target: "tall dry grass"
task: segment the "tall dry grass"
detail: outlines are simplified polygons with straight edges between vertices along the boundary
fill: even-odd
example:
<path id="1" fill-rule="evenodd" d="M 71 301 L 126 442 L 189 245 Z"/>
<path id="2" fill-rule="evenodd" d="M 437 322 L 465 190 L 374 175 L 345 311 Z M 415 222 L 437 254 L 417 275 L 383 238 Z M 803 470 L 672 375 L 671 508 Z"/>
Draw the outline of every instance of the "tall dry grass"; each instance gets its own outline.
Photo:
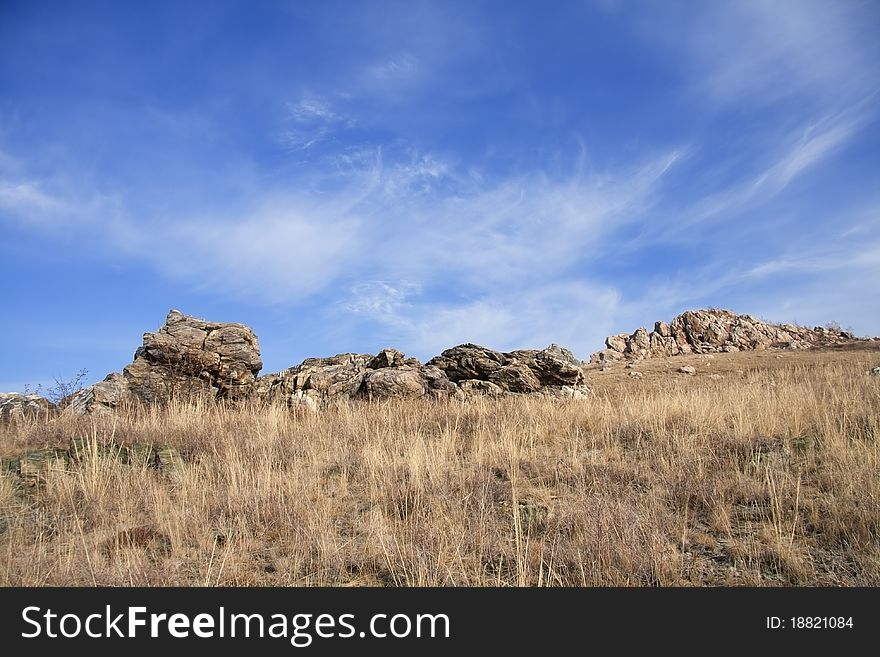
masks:
<path id="1" fill-rule="evenodd" d="M 880 380 L 866 373 L 864 352 L 818 355 L 718 379 L 668 375 L 603 384 L 597 375 L 594 395 L 587 400 L 557 401 L 525 397 L 464 402 L 403 401 L 345 406 L 318 413 L 292 413 L 281 407 L 243 408 L 181 404 L 97 418 L 60 417 L 0 426 L 1 456 L 76 442 L 76 458 L 50 460 L 30 479 L 8 472 L 0 480 L 0 585 L 389 585 L 393 586 L 816 585 L 880 585 Z M 158 467 L 147 459 L 120 458 L 121 448 L 143 443 L 174 447 L 174 458 Z"/>

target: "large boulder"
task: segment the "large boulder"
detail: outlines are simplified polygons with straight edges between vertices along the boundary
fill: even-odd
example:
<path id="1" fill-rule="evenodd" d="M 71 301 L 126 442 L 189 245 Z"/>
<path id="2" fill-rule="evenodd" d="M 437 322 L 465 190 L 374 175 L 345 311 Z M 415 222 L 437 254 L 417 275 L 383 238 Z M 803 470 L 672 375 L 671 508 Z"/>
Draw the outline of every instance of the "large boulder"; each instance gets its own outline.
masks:
<path id="1" fill-rule="evenodd" d="M 556 344 L 552 344 L 543 350 L 517 350 L 504 354 L 510 361 L 523 363 L 529 367 L 535 375 L 542 386 L 577 386 L 584 382 L 584 376 L 581 362 L 576 358 L 571 351 Z"/>
<path id="2" fill-rule="evenodd" d="M 250 328 L 242 324 L 210 322 L 171 310 L 164 324 L 157 332 L 144 334 L 143 345 L 135 354 L 135 362 L 126 369 L 133 388 L 145 388 L 140 396 L 155 392 L 162 395 L 190 379 L 202 381 L 206 386 L 193 383 L 196 389 L 211 387 L 219 397 L 244 397 L 251 392 L 262 364 L 257 337 Z M 168 380 L 157 386 L 155 379 L 156 374 Z"/>
<path id="3" fill-rule="evenodd" d="M 504 390 L 511 392 L 522 393 L 537 392 L 541 387 L 541 383 L 531 368 L 523 362 L 512 362 L 491 373 L 487 380 L 494 383 Z"/>
<path id="4" fill-rule="evenodd" d="M 239 399 L 249 397 L 256 388 L 257 375 L 262 365 L 257 337 L 251 329 L 243 324 L 211 322 L 171 310 L 159 331 L 144 333 L 143 343 L 135 353 L 133 362 L 124 368 L 122 373 L 112 373 L 99 383 L 79 391 L 63 401 L 62 405 L 74 412 L 83 414 L 110 411 L 125 403 L 139 402 L 149 404 L 164 403 L 174 398 L 198 397 Z"/>
<path id="5" fill-rule="evenodd" d="M 568 349 L 554 344 L 542 350 L 525 349 L 508 352 L 498 352 L 482 346 L 468 343 L 448 349 L 428 362 L 446 373 L 452 382 L 477 381 L 491 382 L 505 392 L 524 393 L 536 392 L 545 387 L 580 386 L 585 382 L 582 364 Z M 468 389 L 477 389 L 471 383 Z"/>
<path id="6" fill-rule="evenodd" d="M 511 360 L 504 354 L 476 344 L 466 343 L 445 350 L 438 356 L 431 359 L 427 364 L 435 366 L 446 373 L 447 377 L 454 382 L 469 379 L 488 380 L 491 375 L 499 370 Z"/>
<path id="7" fill-rule="evenodd" d="M 47 399 L 37 394 L 11 392 L 13 393 L 0 393 L 0 420 L 31 418 L 43 415 L 44 416 L 56 409 L 56 405 Z"/>
<path id="8" fill-rule="evenodd" d="M 372 370 L 364 376 L 362 394 L 370 399 L 420 397 L 426 395 L 426 388 L 425 379 L 417 369 L 409 367 L 388 367 L 386 368 Z"/>

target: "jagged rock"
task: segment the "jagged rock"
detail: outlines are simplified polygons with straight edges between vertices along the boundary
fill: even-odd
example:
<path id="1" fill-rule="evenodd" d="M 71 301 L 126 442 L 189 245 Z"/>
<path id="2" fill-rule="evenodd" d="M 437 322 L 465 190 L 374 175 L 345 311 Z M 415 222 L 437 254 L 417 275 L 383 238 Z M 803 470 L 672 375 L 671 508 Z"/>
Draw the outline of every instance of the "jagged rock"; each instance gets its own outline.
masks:
<path id="1" fill-rule="evenodd" d="M 551 345 L 535 355 L 535 365 L 530 365 L 535 372 L 538 378 L 544 386 L 576 386 L 583 382 L 584 378 L 582 364 L 573 354 L 570 350 L 555 344 Z"/>
<path id="2" fill-rule="evenodd" d="M 880 366 L 871 369 L 870 373 L 874 376 L 876 376 L 880 377 Z"/>
<path id="3" fill-rule="evenodd" d="M 554 344 L 543 350 L 521 350 L 504 353 L 473 344 L 462 344 L 447 350 L 424 365 L 394 349 L 384 349 L 374 356 L 369 354 L 342 354 L 327 358 L 311 358 L 290 369 L 261 377 L 256 383 L 255 396 L 266 401 L 280 400 L 292 407 L 320 408 L 330 404 L 359 399 L 372 400 L 403 397 L 459 397 L 471 394 L 534 393 L 568 386 L 583 394 L 584 376 L 581 363 L 566 349 Z"/>
<path id="4" fill-rule="evenodd" d="M 459 390 L 441 370 L 433 366 L 422 365 L 417 359 L 405 358 L 403 353 L 393 349 L 383 349 L 378 355 L 346 353 L 327 358 L 308 358 L 299 365 L 277 373 L 265 375 L 258 380 L 255 395 L 266 401 L 279 400 L 293 407 L 304 407 L 315 410 L 331 404 L 357 399 L 375 400 L 389 398 L 432 396 L 436 397 L 453 394 Z"/>
<path id="5" fill-rule="evenodd" d="M 443 351 L 440 356 L 433 357 L 427 364 L 434 366 L 443 371 L 451 381 L 456 382 L 467 379 L 489 380 L 489 376 L 508 363 L 510 359 L 501 353 L 476 344 L 466 343 Z"/>
<path id="6" fill-rule="evenodd" d="M 398 367 L 404 364 L 404 360 L 414 360 L 416 359 L 405 359 L 403 353 L 393 348 L 387 348 L 382 350 L 374 357 L 370 361 L 367 366 L 372 369 Z M 416 366 L 420 363 L 416 360 Z M 411 362 L 407 364 L 413 364 Z"/>
<path id="7" fill-rule="evenodd" d="M 171 310 L 159 331 L 144 333 L 142 346 L 136 350 L 133 362 L 124 368 L 122 374 L 112 373 L 103 381 L 78 392 L 63 401 L 62 405 L 74 412 L 84 414 L 113 410 L 123 402 L 162 403 L 176 397 L 198 397 L 246 398 L 255 390 L 256 377 L 262 365 L 257 337 L 250 328 L 242 324 L 210 322 Z"/>
<path id="8" fill-rule="evenodd" d="M 541 388 L 541 383 L 530 367 L 523 363 L 518 362 L 514 362 L 506 365 L 489 375 L 488 380 L 505 390 L 512 392 L 517 392 L 521 393 L 534 392 Z"/>
<path id="9" fill-rule="evenodd" d="M 322 369 L 309 367 L 298 373 L 298 377 L 301 381 L 306 376 L 303 382 L 302 389 L 316 391 L 321 398 L 333 398 L 342 396 L 351 397 L 357 393 L 363 382 L 365 374 L 364 368 L 355 364 L 348 364 L 344 365 L 332 365 Z"/>
<path id="10" fill-rule="evenodd" d="M 656 322 L 653 331 L 649 333 L 642 327 L 630 335 L 624 334 L 609 336 L 606 340 L 607 350 L 591 355 L 591 362 L 600 364 L 617 360 L 641 357 L 665 357 L 691 353 L 736 352 L 746 350 L 779 349 L 801 349 L 816 346 L 828 346 L 858 339 L 849 332 L 823 327 L 808 328 L 785 324 L 770 324 L 748 315 L 738 315 L 730 311 L 718 309 L 686 311 L 675 318 L 670 325 L 660 321 Z"/>
<path id="11" fill-rule="evenodd" d="M 427 392 L 432 395 L 438 397 L 451 396 L 458 393 L 459 389 L 457 385 L 451 381 L 443 371 L 436 367 L 431 365 L 424 365 L 419 368 L 420 374 L 425 380 Z"/>
<path id="12" fill-rule="evenodd" d="M 208 375 L 187 374 L 173 366 L 151 363 L 143 357 L 139 357 L 123 369 L 123 376 L 130 392 L 133 397 L 146 404 L 161 404 L 173 398 L 219 397 L 219 389 L 212 385 Z"/>
<path id="13" fill-rule="evenodd" d="M 675 355 L 679 352 L 679 346 L 675 338 L 670 335 L 663 335 L 655 330 L 649 335 L 650 355 L 654 357 L 663 357 Z M 666 332 L 670 331 L 668 325 L 666 325 Z"/>
<path id="14" fill-rule="evenodd" d="M 609 365 L 619 362 L 625 359 L 624 353 L 613 349 L 606 349 L 601 351 L 591 354 L 589 362 L 592 364 Z"/>
<path id="15" fill-rule="evenodd" d="M 534 392 L 546 386 L 578 385 L 584 381 L 582 365 L 569 350 L 554 343 L 542 350 L 517 350 L 509 352 L 498 352 L 479 345 L 469 343 L 447 349 L 427 363 L 444 371 L 449 379 L 454 382 L 469 380 L 490 381 L 511 392 Z"/>
<path id="16" fill-rule="evenodd" d="M 56 405 L 47 399 L 37 394 L 13 393 L 0 393 L 0 419 L 6 420 L 10 419 L 19 418 L 35 417 L 41 415 L 45 415 L 56 409 Z"/>
<path id="17" fill-rule="evenodd" d="M 650 340 L 649 335 L 645 328 L 638 328 L 630 337 L 627 343 L 625 353 L 641 358 L 645 357 L 649 354 L 650 346 Z"/>
<path id="18" fill-rule="evenodd" d="M 680 366 L 677 371 L 680 373 L 691 375 L 695 375 L 696 373 L 696 369 L 692 366 Z"/>
<path id="19" fill-rule="evenodd" d="M 617 334 L 619 335 L 608 336 L 605 341 L 607 348 L 613 351 L 623 353 L 627 351 L 627 343 L 630 337 L 628 334 Z"/>
<path id="20" fill-rule="evenodd" d="M 79 415 L 111 412 L 124 403 L 130 403 L 136 399 L 129 386 L 128 378 L 119 373 L 114 372 L 108 375 L 103 381 L 78 391 L 65 400 L 65 410 Z"/>
<path id="21" fill-rule="evenodd" d="M 250 393 L 262 364 L 257 338 L 250 328 L 242 324 L 209 322 L 171 310 L 164 325 L 156 333 L 145 333 L 143 346 L 136 353 L 135 362 L 124 371 L 131 381 L 133 390 L 141 397 L 138 387 L 153 388 L 153 374 L 164 377 L 169 380 L 157 392 L 163 393 L 175 383 L 187 379 L 199 379 L 215 390 L 219 397 L 243 397 Z"/>

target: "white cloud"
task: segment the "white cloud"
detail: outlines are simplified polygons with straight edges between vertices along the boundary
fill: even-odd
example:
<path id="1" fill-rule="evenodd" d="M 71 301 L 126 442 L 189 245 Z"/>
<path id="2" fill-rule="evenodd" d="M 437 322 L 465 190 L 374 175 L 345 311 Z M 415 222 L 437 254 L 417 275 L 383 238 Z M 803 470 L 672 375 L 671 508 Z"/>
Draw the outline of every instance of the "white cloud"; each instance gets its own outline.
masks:
<path id="1" fill-rule="evenodd" d="M 367 67 L 365 75 L 367 84 L 377 84 L 381 85 L 400 82 L 412 78 L 419 70 L 419 60 L 412 53 L 404 52 Z"/>
<path id="2" fill-rule="evenodd" d="M 288 103 L 288 109 L 290 118 L 299 123 L 318 122 L 334 123 L 344 120 L 332 107 L 328 101 L 317 98 L 305 98 L 293 103 Z"/>
<path id="3" fill-rule="evenodd" d="M 620 298 L 614 289 L 585 282 L 572 281 L 557 283 L 536 280 L 517 289 L 507 288 L 466 301 L 438 301 L 420 297 L 417 292 L 402 294 L 391 285 L 382 284 L 383 291 L 391 293 L 379 303 L 363 304 L 360 289 L 354 293 L 357 301 L 345 308 L 367 316 L 368 320 L 390 330 L 398 339 L 401 347 L 420 358 L 426 359 L 453 345 L 472 342 L 501 350 L 520 348 L 543 348 L 554 342 L 562 344 L 584 359 L 602 343 L 617 309 Z"/>
<path id="4" fill-rule="evenodd" d="M 198 289 L 276 304 L 295 304 L 321 294 L 332 301 L 351 289 L 351 296 L 335 308 L 344 321 L 390 328 L 423 356 L 453 340 L 480 339 L 504 349 L 559 340 L 584 352 L 595 344 L 597 320 L 617 303 L 616 291 L 573 272 L 609 246 L 610 234 L 644 213 L 657 186 L 679 156 L 675 151 L 627 170 L 592 173 L 577 172 L 562 180 L 543 175 L 487 182 L 430 154 L 394 151 L 374 158 L 354 157 L 344 175 L 331 168 L 315 174 L 317 188 L 327 186 L 326 192 L 275 193 L 261 203 L 215 215 L 121 219 L 105 238 L 109 247 L 154 264 L 161 271 Z"/>
<path id="5" fill-rule="evenodd" d="M 692 11 L 664 33 L 676 35 L 690 56 L 685 59 L 698 81 L 695 91 L 699 96 L 720 103 L 747 101 L 752 104 L 766 104 L 802 94 L 823 106 L 852 102 L 876 90 L 878 80 L 876 40 L 869 39 L 877 20 L 876 8 L 867 3 L 824 2 L 820 0 L 799 0 L 768 2 L 757 0 L 745 0 L 737 3 L 705 3 Z"/>
<path id="6" fill-rule="evenodd" d="M 801 138 L 795 146 L 775 164 L 757 178 L 751 185 L 757 191 L 767 190 L 769 194 L 775 194 L 781 191 L 800 174 L 829 156 L 850 139 L 860 126 L 860 121 L 852 120 L 832 120 L 823 124 L 808 125 Z"/>
<path id="7" fill-rule="evenodd" d="M 0 208 L 18 216 L 36 219 L 33 215 L 41 215 L 65 210 L 65 202 L 46 192 L 38 182 L 27 180 L 12 181 L 8 180 L 0 180 Z"/>
<path id="8" fill-rule="evenodd" d="M 206 289 L 222 294 L 230 293 L 261 299 L 272 303 L 297 301 L 319 292 L 345 274 L 352 261 L 357 261 L 361 222 L 355 215 L 338 215 L 335 206 L 312 205 L 292 197 L 275 199 L 243 213 L 224 217 L 186 218 L 169 225 L 140 231 L 138 255 L 154 261 L 163 271 Z"/>
<path id="9" fill-rule="evenodd" d="M 406 281 L 399 281 L 394 284 L 384 281 L 367 281 L 355 285 L 350 289 L 351 297 L 344 305 L 345 310 L 358 314 L 363 314 L 373 318 L 394 322 L 409 297 L 420 292 L 420 286 Z"/>
<path id="10" fill-rule="evenodd" d="M 287 107 L 287 121 L 292 125 L 280 132 L 279 140 L 289 152 L 305 151 L 320 143 L 332 138 L 339 130 L 352 127 L 355 122 L 350 118 L 338 112 L 330 101 L 324 98 L 312 96 L 306 96 L 295 102 L 288 102 Z"/>
<path id="11" fill-rule="evenodd" d="M 782 192 L 801 175 L 836 154 L 858 131 L 865 120 L 838 116 L 822 121 L 814 122 L 796 130 L 785 140 L 786 145 L 772 149 L 764 157 L 763 168 L 739 182 L 733 181 L 719 191 L 711 194 L 696 203 L 684 213 L 674 231 L 680 232 L 696 223 L 715 218 L 724 218 L 745 208 L 768 202 Z M 759 158 L 756 165 L 762 164 Z"/>
<path id="12" fill-rule="evenodd" d="M 867 333 L 880 322 L 880 242 L 857 231 L 849 234 L 827 235 L 821 240 L 792 240 L 769 256 L 751 256 L 747 249 L 737 252 L 735 258 L 725 257 L 647 281 L 644 287 L 628 294 L 618 308 L 615 330 L 628 330 L 658 319 L 667 319 L 687 308 L 710 306 L 721 306 L 755 314 L 769 320 L 821 324 L 835 320 Z M 877 205 L 869 202 L 836 219 L 843 226 L 857 221 L 861 225 L 878 222 Z"/>

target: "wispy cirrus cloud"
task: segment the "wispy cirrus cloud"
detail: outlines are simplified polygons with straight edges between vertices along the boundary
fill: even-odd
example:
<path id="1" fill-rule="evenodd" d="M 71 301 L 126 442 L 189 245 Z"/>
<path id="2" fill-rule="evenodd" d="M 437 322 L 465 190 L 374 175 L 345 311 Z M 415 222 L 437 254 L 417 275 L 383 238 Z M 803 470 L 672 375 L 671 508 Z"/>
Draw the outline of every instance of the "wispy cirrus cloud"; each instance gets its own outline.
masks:
<path id="1" fill-rule="evenodd" d="M 419 73 L 419 59 L 411 53 L 403 52 L 371 65 L 366 68 L 364 76 L 364 83 L 369 86 L 382 85 L 398 83 L 411 79 Z"/>
<path id="2" fill-rule="evenodd" d="M 686 231 L 692 231 L 695 225 L 703 222 L 728 218 L 733 214 L 766 204 L 782 193 L 798 178 L 837 154 L 866 122 L 866 117 L 835 116 L 796 128 L 788 135 L 752 158 L 750 171 L 739 178 L 728 179 L 725 185 L 697 200 L 678 217 L 676 225 L 665 230 L 665 237 L 679 236 Z"/>
<path id="3" fill-rule="evenodd" d="M 784 0 L 776 2 L 746 1 L 733 3 L 711 2 L 692 7 L 686 12 L 651 13 L 652 17 L 670 29 L 658 30 L 654 21 L 652 34 L 676 48 L 683 48 L 689 56 L 681 60 L 692 83 L 692 90 L 699 98 L 721 104 L 744 103 L 761 106 L 788 100 L 809 98 L 819 107 L 837 106 L 854 102 L 877 90 L 880 73 L 872 63 L 880 53 L 876 40 L 868 38 L 880 20 L 877 7 L 864 3 L 811 0 Z M 674 20 L 679 23 L 678 30 L 667 23 Z"/>
<path id="4" fill-rule="evenodd" d="M 376 281 L 355 286 L 351 291 L 351 300 L 344 309 L 357 314 L 367 321 L 367 328 L 379 338 L 406 346 L 409 351 L 421 358 L 428 358 L 453 345 L 465 342 L 476 342 L 504 350 L 519 348 L 542 348 L 554 342 L 564 344 L 585 358 L 599 345 L 610 330 L 620 302 L 619 295 L 614 288 L 585 281 L 561 281 L 557 283 L 524 285 L 517 289 L 508 288 L 474 298 L 441 300 L 421 294 L 421 287 L 405 283 L 397 287 L 386 282 Z"/>
<path id="5" fill-rule="evenodd" d="M 0 209 L 18 216 L 34 218 L 51 213 L 57 213 L 65 210 L 66 204 L 60 199 L 47 192 L 40 183 L 32 180 L 0 180 Z"/>
<path id="6" fill-rule="evenodd" d="M 311 96 L 307 96 L 297 101 L 287 103 L 287 126 L 280 134 L 280 141 L 289 152 L 305 151 L 333 137 L 335 133 L 341 129 L 352 128 L 354 120 L 339 113 L 327 99 Z"/>

